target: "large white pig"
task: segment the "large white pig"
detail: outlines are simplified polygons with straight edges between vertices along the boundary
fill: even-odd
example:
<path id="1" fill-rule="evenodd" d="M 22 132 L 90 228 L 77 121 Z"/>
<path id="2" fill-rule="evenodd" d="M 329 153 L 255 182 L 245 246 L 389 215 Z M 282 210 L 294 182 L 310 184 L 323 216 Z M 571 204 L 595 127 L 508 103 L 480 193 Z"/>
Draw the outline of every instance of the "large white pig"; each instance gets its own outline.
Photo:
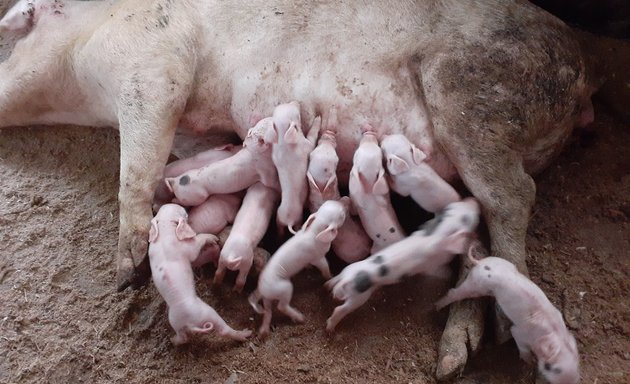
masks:
<path id="1" fill-rule="evenodd" d="M 328 111 L 335 105 L 341 128 L 337 133 L 340 185 L 345 186 L 364 123 L 371 123 L 381 135 L 402 133 L 429 157 L 428 165 L 449 183 L 459 178 L 482 205 L 493 252 L 513 262 L 521 272 L 526 272 L 525 236 L 536 188 L 531 175 L 542 170 L 559 151 L 573 129 L 591 109 L 590 96 L 593 91 L 579 44 L 563 23 L 528 2 L 496 0 L 447 0 L 364 2 L 326 0 L 299 4 L 286 0 L 183 1 L 151 0 L 88 1 L 55 0 L 20 0 L 16 7 L 28 6 L 28 12 L 13 11 L 0 21 L 3 33 L 21 36 L 9 57 L 0 66 L 0 127 L 63 124 L 118 127 L 120 134 L 120 227 L 117 264 L 119 290 L 146 279 L 146 256 L 152 198 L 169 155 L 176 130 L 193 133 L 235 132 L 244 139 L 253 116 L 270 116 L 275 106 L 287 100 L 299 100 L 301 117 L 307 123 L 320 113 L 325 122 Z M 439 366 L 450 365 L 440 377 L 457 375 L 466 363 L 468 336 L 483 328 L 480 318 L 449 322 L 458 331 L 445 333 Z"/>

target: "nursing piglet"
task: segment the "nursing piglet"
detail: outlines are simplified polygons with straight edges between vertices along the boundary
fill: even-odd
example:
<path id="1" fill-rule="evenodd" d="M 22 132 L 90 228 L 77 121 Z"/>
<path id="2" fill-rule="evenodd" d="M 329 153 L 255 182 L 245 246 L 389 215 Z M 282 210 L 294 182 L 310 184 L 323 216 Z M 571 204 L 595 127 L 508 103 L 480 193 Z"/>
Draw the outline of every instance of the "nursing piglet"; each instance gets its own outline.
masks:
<path id="1" fill-rule="evenodd" d="M 164 169 L 163 176 L 165 178 L 178 176 L 187 171 L 203 167 L 210 164 L 230 157 L 239 151 L 242 147 L 229 144 L 223 146 L 207 150 L 199 153 L 189 158 L 180 159 L 168 164 Z M 154 210 L 156 210 L 162 205 L 172 200 L 175 196 L 169 189 L 165 183 L 160 183 L 157 188 L 154 197 Z"/>
<path id="2" fill-rule="evenodd" d="M 395 284 L 407 278 L 418 274 L 433 275 L 441 275 L 443 270 L 452 259 L 454 255 L 465 251 L 469 238 L 473 233 L 479 221 L 479 205 L 475 200 L 469 199 L 463 202 L 458 202 L 448 206 L 442 214 L 440 222 L 429 230 L 425 228 L 414 233 L 408 237 L 381 250 L 367 259 L 349 265 L 324 285 L 331 290 L 335 299 L 345 301 L 342 305 L 336 307 L 333 313 L 327 321 L 327 331 L 333 331 L 339 321 L 363 304 L 371 297 L 372 293 L 382 286 Z"/>
<path id="3" fill-rule="evenodd" d="M 334 131 L 327 129 L 319 137 L 317 146 L 309 156 L 309 163 L 307 173 L 307 177 L 309 184 L 309 206 L 310 212 L 316 212 L 325 200 L 338 200 L 340 196 L 336 172 L 339 159 L 336 152 L 336 135 Z M 361 225 L 348 213 L 344 224 L 339 228 L 337 237 L 333 240 L 332 248 L 337 257 L 348 263 L 356 262 L 368 256 L 372 242 Z"/>
<path id="4" fill-rule="evenodd" d="M 188 171 L 177 177 L 165 179 L 166 185 L 176 196 L 175 202 L 189 206 L 201 205 L 211 194 L 226 194 L 244 190 L 258 181 L 271 188 L 279 189 L 277 173 L 271 158 L 271 146 L 265 141 L 264 136 L 269 126 L 273 124 L 271 118 L 266 118 L 261 120 L 252 128 L 248 132 L 243 144 L 243 149 L 232 156 L 198 169 Z"/>
<path id="5" fill-rule="evenodd" d="M 425 161 L 426 155 L 412 143 L 402 134 L 386 135 L 381 142 L 381 146 L 390 178 L 390 187 L 396 192 L 403 196 L 411 196 L 416 203 L 429 212 L 438 212 L 450 203 L 461 200 L 461 198 L 454 188 L 438 175 Z"/>
<path id="6" fill-rule="evenodd" d="M 539 372 L 552 384 L 576 384 L 579 380 L 579 357 L 575 340 L 573 336 L 566 327 L 560 311 L 554 307 L 540 288 L 517 270 L 515 266 L 507 260 L 496 257 L 487 257 L 478 261 L 472 258 L 472 246 L 468 254 L 474 266 L 464 281 L 456 288 L 449 290 L 446 296 L 435 303 L 438 309 L 460 300 L 485 296 L 494 296 L 499 306 L 512 323 L 511 332 L 519 350 L 520 356 L 528 362 L 532 362 L 532 353 L 537 358 Z"/>
<path id="7" fill-rule="evenodd" d="M 347 198 L 343 198 L 339 201 L 326 201 L 317 212 L 310 215 L 300 230 L 282 245 L 272 257 L 260 275 L 257 289 L 249 297 L 249 302 L 257 313 L 264 314 L 263 320 L 259 332 L 261 337 L 268 335 L 272 316 L 272 302 L 278 300 L 278 310 L 290 317 L 294 322 L 304 322 L 304 315 L 290 305 L 293 291 L 293 287 L 290 278 L 309 265 L 317 267 L 325 278 L 329 279 L 331 275 L 325 256 L 330 248 L 332 240 L 336 237 L 338 229 L 343 223 L 346 216 L 348 204 Z M 263 300 L 263 307 L 258 303 Z"/>
<path id="8" fill-rule="evenodd" d="M 385 171 L 382 164 L 382 153 L 375 132 L 366 130 L 363 135 L 361 142 L 353 157 L 353 166 L 350 173 L 349 182 L 349 194 L 355 207 L 367 234 L 373 240 L 372 253 L 406 237 L 391 204 L 388 185 L 385 176 Z"/>
<path id="9" fill-rule="evenodd" d="M 277 221 L 282 226 L 289 226 L 290 230 L 301 221 L 304 207 L 308 192 L 308 187 L 306 175 L 309 155 L 314 148 L 321 125 L 321 119 L 317 118 L 312 125 L 308 133 L 308 137 L 305 137 L 302 128 L 299 103 L 295 101 L 280 105 L 275 108 L 273 114 L 273 124 L 269 125 L 265 138 L 265 142 L 272 143 L 272 159 L 277 169 L 281 190 L 281 201 L 277 214 Z"/>
<path id="10" fill-rule="evenodd" d="M 171 340 L 175 345 L 187 342 L 190 334 L 199 333 L 207 333 L 215 329 L 221 336 L 243 341 L 252 333 L 248 330 L 238 331 L 231 328 L 217 313 L 214 309 L 200 299 L 195 292 L 194 280 L 191 263 L 195 261 L 205 245 L 216 245 L 217 237 L 210 234 L 196 234 L 187 221 L 187 214 L 184 208 L 175 204 L 166 204 L 161 207 L 156 216 L 152 219 L 149 237 L 149 259 L 154 282 L 157 289 L 167 303 L 169 310 L 169 321 L 176 334 Z"/>
<path id="11" fill-rule="evenodd" d="M 217 235 L 229 224 L 233 223 L 242 201 L 241 195 L 237 194 L 221 194 L 210 196 L 205 202 L 192 208 L 189 213 L 189 222 L 194 231 L 198 233 L 208 233 Z"/>
<path id="12" fill-rule="evenodd" d="M 230 234 L 221 249 L 217 270 L 215 274 L 214 283 L 219 284 L 224 280 L 226 269 L 239 271 L 235 284 L 234 289 L 240 292 L 245 284 L 247 276 L 254 261 L 254 253 L 257 246 L 265 234 L 279 198 L 279 192 L 259 182 L 249 187 L 234 221 Z"/>

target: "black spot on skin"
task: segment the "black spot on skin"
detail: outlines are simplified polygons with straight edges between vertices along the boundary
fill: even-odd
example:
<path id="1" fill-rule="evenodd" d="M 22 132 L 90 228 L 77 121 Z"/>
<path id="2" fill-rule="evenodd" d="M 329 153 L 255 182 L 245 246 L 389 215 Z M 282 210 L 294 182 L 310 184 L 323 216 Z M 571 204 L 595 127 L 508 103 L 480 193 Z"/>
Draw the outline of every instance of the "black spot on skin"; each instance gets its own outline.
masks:
<path id="1" fill-rule="evenodd" d="M 179 181 L 179 184 L 183 186 L 189 184 L 190 181 L 190 177 L 187 175 L 185 175 L 181 177 Z"/>
<path id="2" fill-rule="evenodd" d="M 394 233 L 396 231 L 394 227 L 390 227 L 389 230 L 390 233 Z"/>
<path id="3" fill-rule="evenodd" d="M 324 168 L 324 172 L 327 173 L 329 172 L 329 169 L 328 168 Z"/>
<path id="4" fill-rule="evenodd" d="M 419 228 L 425 232 L 425 236 L 429 236 L 433 234 L 434 231 L 438 228 L 440 224 L 443 220 L 445 212 L 449 209 L 447 208 L 442 211 L 437 213 L 433 219 L 429 220 L 423 224 L 423 225 Z"/>
<path id="5" fill-rule="evenodd" d="M 373 256 L 372 261 L 377 264 L 382 264 L 384 260 L 382 255 L 375 255 L 377 256 Z"/>
<path id="6" fill-rule="evenodd" d="M 552 370 L 551 369 L 551 364 L 549 362 L 545 362 L 544 365 L 544 369 L 548 371 Z"/>
<path id="7" fill-rule="evenodd" d="M 491 278 L 491 274 L 488 274 L 487 277 L 490 278 Z"/>
<path id="8" fill-rule="evenodd" d="M 462 216 L 460 220 L 462 224 L 462 225 L 467 226 L 470 224 L 470 218 L 466 215 L 464 216 Z"/>
<path id="9" fill-rule="evenodd" d="M 379 268 L 379 274 L 381 277 L 386 276 L 389 272 L 389 270 L 387 266 L 385 265 L 381 265 Z"/>
<path id="10" fill-rule="evenodd" d="M 484 269 L 489 271 L 492 269 L 490 267 L 486 265 L 485 267 L 484 265 Z"/>
<path id="11" fill-rule="evenodd" d="M 354 279 L 354 287 L 357 292 L 362 293 L 368 290 L 372 286 L 372 282 L 368 273 L 364 271 L 359 271 L 361 272 L 358 272 Z"/>
<path id="12" fill-rule="evenodd" d="M 376 237 L 379 238 L 382 236 L 380 234 L 376 234 Z"/>
<path id="13" fill-rule="evenodd" d="M 560 368 L 554 368 L 553 371 L 555 374 L 559 374 L 563 372 L 562 371 Z"/>

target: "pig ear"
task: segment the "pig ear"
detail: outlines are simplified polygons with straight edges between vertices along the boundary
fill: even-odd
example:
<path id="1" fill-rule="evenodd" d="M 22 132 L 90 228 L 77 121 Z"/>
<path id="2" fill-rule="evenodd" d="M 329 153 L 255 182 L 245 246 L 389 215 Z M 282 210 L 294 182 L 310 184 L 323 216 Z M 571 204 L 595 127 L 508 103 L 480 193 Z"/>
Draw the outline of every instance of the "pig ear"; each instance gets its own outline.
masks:
<path id="1" fill-rule="evenodd" d="M 394 155 L 387 155 L 387 167 L 390 174 L 395 175 L 406 172 L 410 169 L 409 164 L 404 160 L 398 156 Z"/>
<path id="2" fill-rule="evenodd" d="M 168 190 L 171 192 L 169 193 L 174 193 L 173 186 L 173 184 L 175 179 L 173 178 L 165 178 L 164 181 Z"/>
<path id="3" fill-rule="evenodd" d="M 452 254 L 461 254 L 465 252 L 469 239 L 468 232 L 464 231 L 459 231 L 455 233 L 448 236 L 445 240 L 446 241 L 445 246 L 445 250 Z"/>
<path id="4" fill-rule="evenodd" d="M 331 242 L 336 238 L 338 231 L 337 233 L 337 228 L 329 225 L 327 228 L 320 232 L 316 235 L 316 240 L 323 242 Z"/>
<path id="5" fill-rule="evenodd" d="M 307 172 L 307 179 L 311 188 L 321 193 L 319 187 L 312 176 L 313 175 L 309 172 Z"/>
<path id="6" fill-rule="evenodd" d="M 289 144 L 293 144 L 297 143 L 298 139 L 299 132 L 298 131 L 297 125 L 295 122 L 291 122 L 289 127 L 285 133 L 284 137 L 284 141 Z"/>
<path id="7" fill-rule="evenodd" d="M 422 163 L 426 158 L 427 157 L 425 153 L 414 145 L 411 146 L 412 157 L 415 164 L 418 165 Z"/>
<path id="8" fill-rule="evenodd" d="M 35 7 L 32 1 L 20 1 L 6 13 L 5 17 L 0 20 L 0 31 L 6 31 L 17 32 L 25 34 L 29 32 L 32 28 L 34 23 Z"/>
<path id="9" fill-rule="evenodd" d="M 195 231 L 191 228 L 187 221 L 183 218 L 179 218 L 177 227 L 176 228 L 176 235 L 179 240 L 184 240 L 192 238 L 194 238 L 196 235 Z"/>
<path id="10" fill-rule="evenodd" d="M 306 221 L 302 227 L 302 229 L 307 229 L 312 223 L 315 219 L 316 217 L 316 213 L 313 213 L 308 217 Z"/>
<path id="11" fill-rule="evenodd" d="M 149 233 L 149 242 L 152 243 L 156 241 L 158 237 L 158 229 L 156 217 L 151 220 L 151 227 Z"/>
<path id="12" fill-rule="evenodd" d="M 324 188 L 323 195 L 329 196 L 332 194 L 334 194 L 338 187 L 338 182 L 336 174 L 333 174 L 329 179 L 326 184 Z"/>
<path id="13" fill-rule="evenodd" d="M 277 129 L 275 126 L 275 124 L 271 123 L 265 131 L 264 136 L 264 140 L 265 142 L 274 144 L 278 142 L 278 134 Z"/>
<path id="14" fill-rule="evenodd" d="M 382 168 L 379 172 L 377 179 L 372 188 L 372 193 L 376 194 L 377 195 L 384 195 L 388 193 L 389 189 L 385 176 L 385 172 Z"/>
<path id="15" fill-rule="evenodd" d="M 537 358 L 546 362 L 554 359 L 560 351 L 560 347 L 556 336 L 551 333 L 536 340 L 533 345 L 532 348 Z"/>

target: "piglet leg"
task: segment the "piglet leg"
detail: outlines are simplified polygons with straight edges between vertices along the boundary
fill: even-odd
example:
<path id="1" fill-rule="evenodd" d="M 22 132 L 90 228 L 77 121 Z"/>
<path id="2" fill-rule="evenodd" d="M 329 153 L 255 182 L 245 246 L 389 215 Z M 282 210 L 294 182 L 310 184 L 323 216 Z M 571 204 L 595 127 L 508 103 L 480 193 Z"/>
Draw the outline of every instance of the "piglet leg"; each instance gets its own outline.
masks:
<path id="1" fill-rule="evenodd" d="M 272 317 L 272 301 L 264 298 L 263 303 L 263 318 L 262 323 L 259 329 L 259 334 L 261 338 L 265 338 L 268 336 L 270 329 L 270 325 Z"/>
<path id="2" fill-rule="evenodd" d="M 332 277 L 329 267 L 329 265 L 325 257 L 316 260 L 311 264 L 315 267 L 320 271 L 323 277 L 327 280 L 331 279 Z"/>
<path id="3" fill-rule="evenodd" d="M 342 319 L 362 305 L 370 298 L 375 289 L 376 288 L 371 288 L 366 291 L 360 294 L 350 296 L 342 305 L 338 306 L 334 309 L 333 313 L 327 320 L 326 330 L 329 332 L 333 332 L 336 326 Z"/>

